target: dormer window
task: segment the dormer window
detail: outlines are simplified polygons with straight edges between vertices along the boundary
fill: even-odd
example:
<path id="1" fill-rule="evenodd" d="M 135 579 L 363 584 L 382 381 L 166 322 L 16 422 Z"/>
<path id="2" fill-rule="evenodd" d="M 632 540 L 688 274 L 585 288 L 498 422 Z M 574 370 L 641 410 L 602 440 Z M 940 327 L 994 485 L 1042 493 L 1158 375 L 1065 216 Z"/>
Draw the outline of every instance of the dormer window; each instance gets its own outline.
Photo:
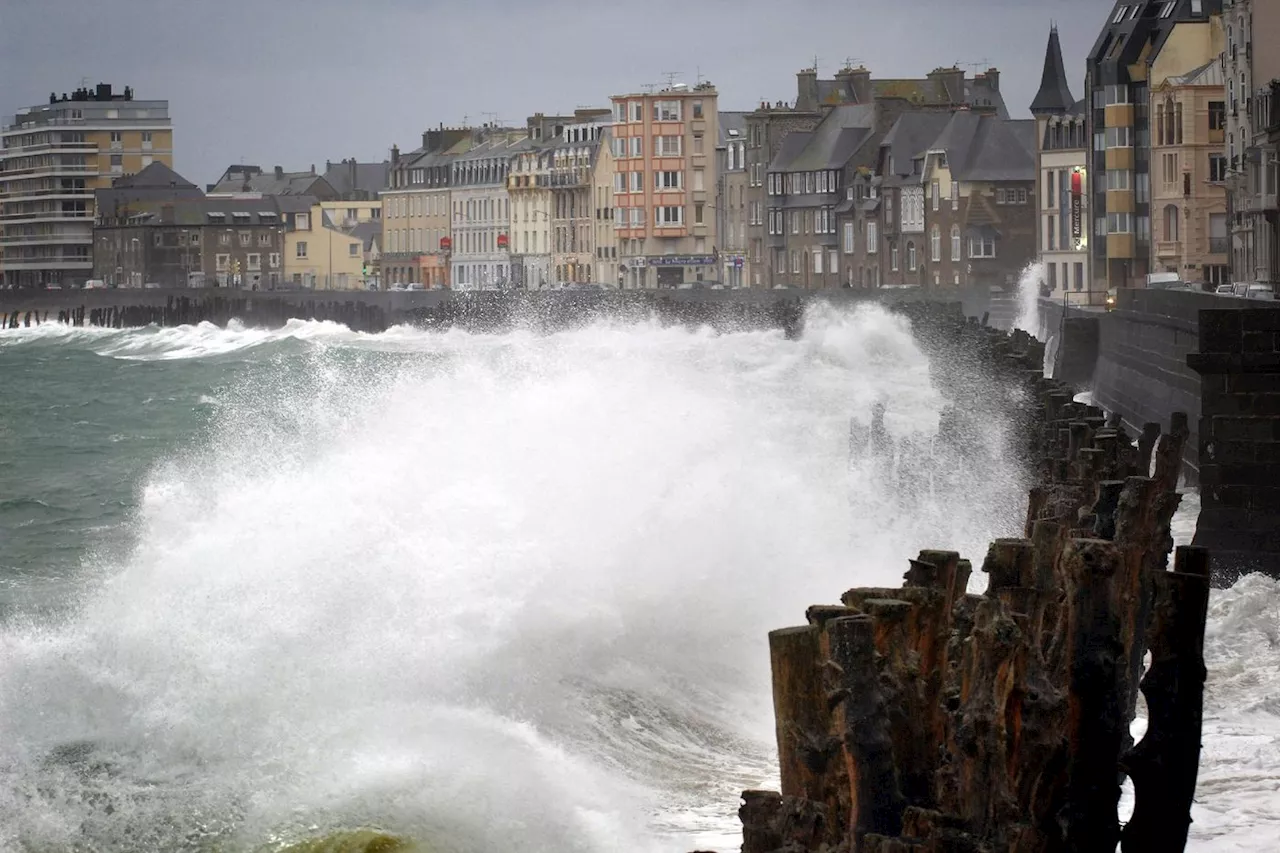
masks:
<path id="1" fill-rule="evenodd" d="M 1113 24 L 1118 24 L 1123 22 L 1129 9 L 1127 6 L 1122 5 L 1118 9 L 1112 21 Z"/>

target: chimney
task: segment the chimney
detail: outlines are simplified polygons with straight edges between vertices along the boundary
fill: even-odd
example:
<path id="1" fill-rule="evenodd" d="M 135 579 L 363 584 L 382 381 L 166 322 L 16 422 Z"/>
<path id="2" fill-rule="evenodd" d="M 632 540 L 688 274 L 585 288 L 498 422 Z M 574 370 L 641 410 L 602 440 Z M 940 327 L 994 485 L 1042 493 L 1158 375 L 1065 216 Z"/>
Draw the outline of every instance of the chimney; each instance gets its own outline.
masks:
<path id="1" fill-rule="evenodd" d="M 311 176 L 316 174 L 315 166 L 314 164 L 310 164 L 310 172 Z"/>
<path id="2" fill-rule="evenodd" d="M 963 70 L 953 66 L 949 68 L 936 68 L 926 76 L 935 83 L 935 97 L 938 102 L 953 105 L 966 103 Z"/>
<path id="3" fill-rule="evenodd" d="M 855 104 L 871 104 L 874 100 L 874 94 L 871 84 L 871 74 L 863 65 L 856 68 L 845 68 L 836 77 L 845 81 L 847 88 Z"/>
<path id="4" fill-rule="evenodd" d="M 422 134 L 422 148 L 425 150 L 431 150 L 430 137 L 430 131 L 424 131 Z"/>
<path id="5" fill-rule="evenodd" d="M 333 167 L 332 161 L 326 160 L 325 169 L 325 173 L 328 173 Z"/>
<path id="6" fill-rule="evenodd" d="M 795 108 L 799 111 L 813 111 L 817 109 L 818 98 L 817 74 L 816 69 L 809 68 L 797 73 L 797 99 Z"/>
<path id="7" fill-rule="evenodd" d="M 400 155 L 400 151 L 397 145 L 393 145 L 391 149 L 391 164 L 393 167 L 397 165 L 399 160 Z"/>
<path id="8" fill-rule="evenodd" d="M 999 81 L 1000 73 L 995 67 L 987 69 L 985 76 L 989 86 L 994 91 L 999 92 Z"/>
<path id="9" fill-rule="evenodd" d="M 274 169 L 275 176 L 276 180 L 282 180 L 284 175 L 282 166 L 277 165 Z"/>
<path id="10" fill-rule="evenodd" d="M 352 192 L 355 192 L 357 188 L 357 167 L 356 158 L 352 157 L 349 163 L 349 179 Z"/>

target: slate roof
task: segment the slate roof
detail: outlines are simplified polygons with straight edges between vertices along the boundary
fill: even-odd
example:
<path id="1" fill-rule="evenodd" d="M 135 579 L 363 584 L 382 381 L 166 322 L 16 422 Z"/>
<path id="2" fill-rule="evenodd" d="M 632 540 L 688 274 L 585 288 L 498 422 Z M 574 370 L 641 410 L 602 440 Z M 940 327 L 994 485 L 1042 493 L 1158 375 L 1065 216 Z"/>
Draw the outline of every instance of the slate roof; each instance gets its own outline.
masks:
<path id="1" fill-rule="evenodd" d="M 275 197 L 277 206 L 282 213 L 290 213 L 309 212 L 312 207 L 320 202 L 315 196 L 305 195 L 286 195 Z"/>
<path id="2" fill-rule="evenodd" d="M 901 98 L 918 103 L 936 104 L 950 102 L 964 103 L 973 106 L 993 106 L 999 116 L 1009 117 L 1002 94 L 991 86 L 988 80 L 965 79 L 962 93 L 944 92 L 945 84 L 942 79 L 922 78 L 918 79 L 898 78 L 872 79 L 870 83 L 874 97 Z M 839 78 L 817 81 L 817 103 L 826 106 L 857 103 L 857 99 L 849 78 Z"/>
<path id="3" fill-rule="evenodd" d="M 343 199 L 359 197 L 372 199 L 377 197 L 379 191 L 386 187 L 390 170 L 390 163 L 385 161 L 380 163 L 362 163 L 344 160 L 338 163 L 328 163 L 323 178 Z M 352 167 L 354 162 L 354 176 Z"/>
<path id="4" fill-rule="evenodd" d="M 1035 140 L 1036 126 L 1034 120 L 1006 120 L 970 112 L 959 112 L 949 117 L 947 124 L 926 148 L 945 151 L 952 176 L 961 181 L 1020 181 L 1033 180 L 1035 176 Z"/>
<path id="5" fill-rule="evenodd" d="M 718 116 L 718 129 L 719 137 L 717 145 L 722 147 L 731 139 L 745 139 L 746 119 L 748 112 L 734 111 L 719 111 Z M 730 135 L 729 130 L 736 130 L 738 134 L 734 136 Z"/>
<path id="6" fill-rule="evenodd" d="M 885 185 L 898 185 L 912 182 L 912 160 L 928 151 L 955 115 L 977 115 L 970 112 L 932 112 L 909 112 L 902 114 L 882 140 L 881 148 L 888 148 L 888 154 L 892 161 L 894 173 L 888 173 L 890 160 L 886 158 L 883 164 L 882 181 Z M 917 175 L 914 182 L 921 180 Z"/>
<path id="7" fill-rule="evenodd" d="M 768 171 L 773 172 L 782 172 L 791 170 L 791 163 L 801 155 L 814 134 L 814 131 L 793 131 L 784 137 L 778 151 L 769 164 Z"/>
<path id="8" fill-rule="evenodd" d="M 1218 60 L 1213 60 L 1182 75 L 1171 76 L 1166 79 L 1166 84 L 1173 86 L 1214 86 L 1221 87 L 1226 85 L 1225 75 L 1222 67 Z"/>
<path id="9" fill-rule="evenodd" d="M 209 192 L 216 193 L 250 192 L 273 196 L 294 195 L 312 195 L 330 197 L 337 193 L 324 178 L 309 171 L 301 172 L 283 172 L 278 176 L 274 170 L 262 171 L 258 166 L 231 166 Z"/>
<path id="10" fill-rule="evenodd" d="M 135 189 L 178 189 L 199 191 L 198 187 L 189 181 L 165 164 L 158 161 L 154 161 L 135 174 L 122 177 L 114 181 L 111 186 L 112 190 Z"/>
<path id="11" fill-rule="evenodd" d="M 810 171 L 841 168 L 871 134 L 875 118 L 875 105 L 855 105 L 851 104 L 833 108 L 812 132 L 806 134 L 806 143 L 786 167 L 784 171 Z"/>
<path id="12" fill-rule="evenodd" d="M 376 220 L 366 220 L 358 223 L 346 232 L 351 237 L 361 240 L 365 251 L 371 250 L 374 240 L 381 234 L 381 222 Z"/>
<path id="13" fill-rule="evenodd" d="M 1031 104 L 1030 111 L 1034 114 L 1063 114 L 1069 111 L 1077 101 L 1070 91 L 1060 45 L 1057 27 L 1053 26 L 1050 32 L 1044 62 L 1040 87 Z"/>

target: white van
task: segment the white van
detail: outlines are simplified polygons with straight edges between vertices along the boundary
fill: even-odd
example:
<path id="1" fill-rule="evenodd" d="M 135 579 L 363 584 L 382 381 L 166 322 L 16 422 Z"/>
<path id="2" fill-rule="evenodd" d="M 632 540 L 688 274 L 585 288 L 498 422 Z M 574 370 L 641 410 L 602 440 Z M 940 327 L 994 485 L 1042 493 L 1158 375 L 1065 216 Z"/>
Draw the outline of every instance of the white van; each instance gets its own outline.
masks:
<path id="1" fill-rule="evenodd" d="M 90 279 L 85 282 L 84 289 L 108 289 L 105 280 L 94 279 Z"/>

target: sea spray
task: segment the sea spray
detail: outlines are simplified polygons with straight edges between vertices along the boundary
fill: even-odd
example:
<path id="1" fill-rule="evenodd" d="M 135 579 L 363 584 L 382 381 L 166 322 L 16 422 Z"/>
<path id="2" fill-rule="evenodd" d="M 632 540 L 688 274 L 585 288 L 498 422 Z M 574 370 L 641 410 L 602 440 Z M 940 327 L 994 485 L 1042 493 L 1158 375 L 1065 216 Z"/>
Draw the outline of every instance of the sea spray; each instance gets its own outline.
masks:
<path id="1" fill-rule="evenodd" d="M 1018 296 L 1019 308 L 1014 327 L 1027 332 L 1040 340 L 1044 340 L 1044 332 L 1042 328 L 1039 307 L 1039 301 L 1041 297 L 1041 289 L 1045 281 L 1045 263 L 1038 261 L 1032 261 L 1021 271 L 1018 281 Z"/>

